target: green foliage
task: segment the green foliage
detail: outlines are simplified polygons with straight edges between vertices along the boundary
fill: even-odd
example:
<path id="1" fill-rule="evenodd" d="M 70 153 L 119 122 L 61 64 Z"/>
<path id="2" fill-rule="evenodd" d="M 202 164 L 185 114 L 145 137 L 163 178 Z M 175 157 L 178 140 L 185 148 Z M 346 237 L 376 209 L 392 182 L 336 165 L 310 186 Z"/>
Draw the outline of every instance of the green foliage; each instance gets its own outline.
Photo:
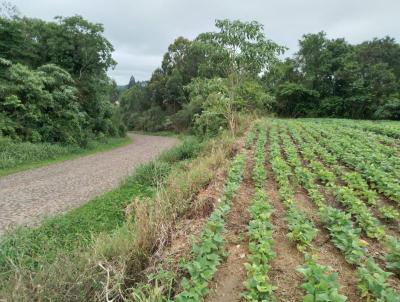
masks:
<path id="1" fill-rule="evenodd" d="M 251 216 L 248 228 L 249 236 L 250 240 L 249 247 L 248 263 L 245 264 L 247 272 L 247 278 L 244 284 L 246 289 L 242 295 L 246 301 L 274 301 L 274 297 L 273 292 L 276 288 L 270 283 L 267 275 L 270 268 L 270 262 L 275 255 L 273 248 L 273 226 L 271 220 L 273 210 L 271 205 L 268 201 L 267 195 L 264 189 L 266 179 L 265 160 L 265 146 L 267 138 L 266 131 L 266 125 L 263 123 L 254 123 L 252 128 L 247 137 L 247 141 L 253 141 L 257 134 L 258 129 L 258 137 L 255 148 L 254 159 L 254 164 L 252 174 L 256 189 L 249 211 Z"/>
<path id="2" fill-rule="evenodd" d="M 149 162 L 138 167 L 135 172 L 134 179 L 140 184 L 146 186 L 157 186 L 161 185 L 169 174 L 170 171 L 173 164 L 183 161 L 189 160 L 195 158 L 200 152 L 202 146 L 198 139 L 194 137 L 186 137 L 183 142 L 173 148 L 162 153 L 158 160 Z"/>
<path id="3" fill-rule="evenodd" d="M 388 250 L 388 251 L 385 256 L 386 267 L 390 270 L 396 272 L 398 275 L 400 272 L 400 241 L 396 238 L 388 235 L 385 241 L 385 244 Z"/>
<path id="4" fill-rule="evenodd" d="M 114 115 L 116 84 L 107 77 L 106 70 L 116 64 L 111 58 L 112 46 L 103 36 L 103 25 L 91 23 L 79 16 L 67 18 L 58 17 L 56 22 L 47 22 L 37 19 L 22 18 L 0 19 L 0 34 L 6 38 L 0 42 L 0 49 L 3 56 L 0 61 L 1 68 L 0 77 L 0 107 L 1 111 L 0 134 L 25 141 L 38 142 L 57 142 L 65 144 L 85 146 L 89 140 L 96 137 L 125 135 L 124 129 Z"/>
<path id="5" fill-rule="evenodd" d="M 273 250 L 273 241 L 272 236 L 273 230 L 273 226 L 271 222 L 272 208 L 267 200 L 267 196 L 264 190 L 258 187 L 249 210 L 251 217 L 248 228 L 250 241 L 249 246 L 249 250 L 248 263 L 245 264 L 247 272 L 247 278 L 244 284 L 246 289 L 243 295 L 244 299 L 248 301 L 274 301 L 273 292 L 276 288 L 270 283 L 267 275 L 270 268 L 269 262 L 275 257 L 275 253 Z"/>
<path id="6" fill-rule="evenodd" d="M 20 171 L 32 167 L 40 166 L 52 162 L 72 158 L 79 155 L 83 155 L 100 151 L 104 151 L 127 143 L 131 140 L 127 138 L 106 138 L 95 140 L 90 140 L 84 148 L 74 145 L 63 145 L 51 143 L 40 143 L 20 142 L 4 137 L 0 137 L 0 175 L 5 175 L 16 171 Z"/>
<path id="7" fill-rule="evenodd" d="M 259 129 L 259 124 L 257 123 L 253 123 L 250 129 L 247 134 L 245 144 L 245 148 L 247 149 L 251 149 L 253 145 L 255 140 L 257 137 Z"/>
<path id="8" fill-rule="evenodd" d="M 216 135 L 221 128 L 229 128 L 235 133 L 239 111 L 254 110 L 265 112 L 271 109 L 274 98 L 266 92 L 259 78 L 259 74 L 264 72 L 272 66 L 277 60 L 277 56 L 283 52 L 284 48 L 266 38 L 261 24 L 255 21 L 247 22 L 224 20 L 216 20 L 217 32 L 202 33 L 193 42 L 182 37 L 177 38 L 169 47 L 163 58 L 161 67 L 154 71 L 150 80 L 146 85 L 138 87 L 133 86 L 121 96 L 121 108 L 124 121 L 129 128 L 141 130 L 156 130 L 165 129 L 180 130 L 189 128 L 200 134 L 211 135 Z"/>
<path id="9" fill-rule="evenodd" d="M 315 116 L 359 118 L 394 119 L 398 118 L 399 112 L 398 91 L 400 83 L 400 46 L 394 39 L 387 37 L 364 42 L 357 45 L 351 45 L 343 39 L 328 39 L 323 31 L 315 34 L 306 34 L 299 42 L 299 50 L 293 58 L 277 64 L 265 78 L 268 89 L 274 92 L 277 100 L 275 108 L 280 115 L 296 117 L 301 116 Z"/>
<path id="10" fill-rule="evenodd" d="M 162 184 L 165 179 L 168 175 L 171 169 L 171 165 L 168 163 L 160 161 L 152 161 L 152 162 L 139 166 L 136 170 L 135 176 L 134 177 L 137 182 L 142 185 L 156 186 Z"/>
<path id="11" fill-rule="evenodd" d="M 198 243 L 194 244 L 193 249 L 193 259 L 184 266 L 190 276 L 190 279 L 183 278 L 182 283 L 183 291 L 176 296 L 175 301 L 199 301 L 203 299 L 208 292 L 208 283 L 212 278 L 220 262 L 223 249 L 224 240 L 222 234 L 224 230 L 225 218 L 229 211 L 231 202 L 237 191 L 240 184 L 245 166 L 245 154 L 239 154 L 234 159 L 231 165 L 227 180 L 226 181 L 222 198 L 219 202 L 217 208 L 213 211 L 201 233 L 200 238 Z"/>
<path id="12" fill-rule="evenodd" d="M 306 293 L 302 301 L 346 301 L 346 297 L 339 294 L 339 285 L 336 280 L 336 274 L 330 273 L 328 267 L 317 264 L 308 251 L 317 234 L 317 230 L 314 225 L 297 206 L 290 180 L 291 170 L 290 166 L 292 166 L 299 180 L 306 188 L 310 196 L 320 208 L 320 216 L 323 217 L 323 213 L 326 208 L 322 198 L 318 195 L 319 191 L 314 188 L 315 176 L 309 173 L 309 171 L 303 168 L 296 149 L 293 145 L 285 131 L 281 128 L 281 137 L 279 137 L 275 124 L 270 134 L 271 162 L 273 171 L 278 182 L 280 195 L 284 202 L 287 212 L 285 219 L 287 221 L 289 230 L 288 237 L 292 240 L 297 242 L 297 248 L 304 253 L 306 260 L 305 264 L 297 269 L 304 275 L 305 282 L 301 285 Z M 279 144 L 279 138 L 283 143 L 282 151 L 286 156 L 288 164 L 282 159 L 281 150 Z"/>
<path id="13" fill-rule="evenodd" d="M 263 25 L 256 21 L 247 22 L 243 22 L 239 20 L 231 20 L 225 19 L 216 21 L 215 26 L 220 30 L 217 32 L 206 33 L 202 36 L 213 44 L 218 46 L 227 53 L 228 63 L 226 67 L 228 75 L 234 75 L 240 81 L 243 77 L 250 76 L 254 77 L 268 68 L 276 60 L 278 55 L 284 52 L 285 48 L 268 39 L 265 37 Z"/>
<path id="14" fill-rule="evenodd" d="M 372 258 L 369 258 L 367 262 L 363 265 L 358 268 L 357 272 L 358 286 L 361 291 L 362 296 L 368 299 L 372 299 L 373 297 L 376 301 L 385 302 L 400 302 L 400 297 L 394 290 L 390 288 L 388 283 L 388 279 L 392 274 L 384 271 L 376 264 Z"/>
<path id="15" fill-rule="evenodd" d="M 331 268 L 316 263 L 312 257 L 308 256 L 305 264 L 298 268 L 298 271 L 303 274 L 306 281 L 301 287 L 306 291 L 306 295 L 303 298 L 303 302 L 343 302 L 347 300 L 347 298 L 339 293 L 339 284 L 337 281 L 337 273 L 330 273 Z"/>
<path id="16" fill-rule="evenodd" d="M 349 208 L 349 212 L 355 216 L 358 223 L 365 231 L 368 237 L 381 239 L 385 236 L 385 232 L 384 227 L 380 224 L 379 220 L 374 217 L 369 211 L 365 204 L 361 200 L 357 198 L 352 190 L 348 188 L 342 188 L 335 190 L 335 192 L 337 199 Z"/>
<path id="17" fill-rule="evenodd" d="M 173 148 L 162 153 L 159 159 L 166 162 L 171 163 L 175 163 L 179 161 L 188 160 L 194 158 L 199 154 L 202 147 L 200 140 L 196 137 L 192 136 L 184 137 L 184 140 L 178 145 Z"/>
<path id="18" fill-rule="evenodd" d="M 365 250 L 364 252 L 363 244 L 360 240 L 360 229 L 354 228 L 351 219 L 351 215 L 337 209 L 328 207 L 322 209 L 321 216 L 327 226 L 327 228 L 330 232 L 334 245 L 345 253 L 346 261 L 353 264 L 361 261 L 364 256 Z"/>
<path id="19" fill-rule="evenodd" d="M 265 148 L 267 140 L 267 136 L 265 124 L 261 124 L 257 127 L 259 127 L 258 138 L 255 145 L 254 162 L 253 174 L 252 176 L 254 183 L 257 188 L 263 188 L 265 184 L 266 178 L 267 180 L 267 175 L 265 167 Z M 251 137 L 251 132 L 248 136 Z"/>
<path id="20" fill-rule="evenodd" d="M 290 82 L 286 82 L 277 87 L 276 97 L 277 101 L 276 108 L 277 112 L 285 116 L 293 116 L 291 117 L 306 116 L 313 113 L 312 112 L 318 105 L 319 99 L 319 95 L 318 91 L 308 89 L 301 84 L 294 83 Z"/>
<path id="21" fill-rule="evenodd" d="M 310 197 L 319 208 L 319 214 L 326 227 L 329 231 L 332 241 L 337 248 L 343 251 L 347 262 L 352 263 L 357 263 L 363 259 L 365 251 L 364 252 L 363 244 L 360 239 L 360 229 L 355 229 L 351 221 L 351 215 L 340 210 L 327 206 L 325 202 L 325 198 L 319 190 L 319 187 L 317 183 L 318 178 L 316 174 L 299 164 L 298 156 L 287 136 L 284 133 L 283 138 L 285 145 L 285 151 L 295 170 L 296 175 L 300 184 L 304 186 Z"/>
<path id="22" fill-rule="evenodd" d="M 219 78 L 215 78 L 211 79 L 194 79 L 186 88 L 190 95 L 191 103 L 201 104 L 201 114 L 194 115 L 194 123 L 197 133 L 205 135 L 209 135 L 216 136 L 221 129 L 225 128 L 230 117 L 231 118 L 234 111 L 241 104 L 238 102 L 233 102 L 227 97 L 228 93 L 226 80 Z"/>
<path id="23" fill-rule="evenodd" d="M 289 165 L 287 165 L 279 155 L 278 142 L 277 143 L 278 136 L 270 139 L 274 142 L 270 145 L 274 155 L 271 162 L 280 186 L 280 193 L 284 198 L 284 202 L 287 209 L 287 213 L 285 219 L 288 223 L 289 231 L 288 235 L 289 239 L 297 242 L 297 246 L 298 250 L 305 252 L 311 245 L 317 234 L 317 230 L 312 221 L 308 219 L 304 212 L 303 212 L 297 207 L 293 191 L 289 189 L 290 185 L 290 180 L 289 178 L 291 173 Z M 285 132 L 282 132 L 283 147 L 287 160 L 292 167 L 299 167 L 303 164 L 299 160 L 295 149 L 289 140 Z"/>
<path id="24" fill-rule="evenodd" d="M 391 96 L 391 98 L 389 99 L 375 111 L 372 117 L 375 119 L 385 119 L 400 120 L 400 96 L 396 95 L 397 96 Z"/>
<path id="25" fill-rule="evenodd" d="M 296 208 L 295 209 L 295 204 L 287 206 L 289 209 L 285 219 L 287 221 L 289 228 L 288 238 L 293 241 L 297 242 L 297 248 L 301 251 L 305 251 L 305 249 L 311 245 L 312 241 L 316 238 L 317 230 L 312 222 L 301 212 Z"/>

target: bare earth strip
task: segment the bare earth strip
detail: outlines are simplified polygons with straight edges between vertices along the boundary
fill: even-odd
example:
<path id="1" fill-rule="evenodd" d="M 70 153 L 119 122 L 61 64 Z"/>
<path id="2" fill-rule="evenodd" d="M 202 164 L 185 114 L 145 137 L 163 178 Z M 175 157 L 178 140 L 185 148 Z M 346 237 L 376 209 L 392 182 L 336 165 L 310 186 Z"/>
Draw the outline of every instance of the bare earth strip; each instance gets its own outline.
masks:
<path id="1" fill-rule="evenodd" d="M 114 188 L 127 176 L 132 173 L 134 168 L 153 159 L 163 151 L 171 147 L 179 141 L 174 138 L 142 135 L 136 134 L 128 134 L 134 139 L 131 144 L 113 150 L 59 163 L 36 169 L 22 172 L 0 178 L 0 234 L 11 226 L 27 224 L 37 221 L 41 218 L 63 212 L 77 207 L 88 200 Z"/>

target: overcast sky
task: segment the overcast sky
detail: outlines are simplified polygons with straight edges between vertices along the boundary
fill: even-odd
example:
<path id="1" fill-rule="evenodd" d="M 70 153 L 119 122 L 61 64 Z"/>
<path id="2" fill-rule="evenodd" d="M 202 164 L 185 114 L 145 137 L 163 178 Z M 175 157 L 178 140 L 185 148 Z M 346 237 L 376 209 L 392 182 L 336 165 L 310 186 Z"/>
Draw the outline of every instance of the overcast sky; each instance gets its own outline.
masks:
<path id="1" fill-rule="evenodd" d="M 145 1 L 133 0 L 11 0 L 19 9 L 23 15 L 50 20 L 56 15 L 67 16 L 78 14 L 91 21 L 104 24 L 106 36 L 115 47 L 114 58 L 118 63 L 117 67 L 108 73 L 120 84 L 126 84 L 132 74 L 138 80 L 147 80 L 155 68 L 159 66 L 163 55 L 169 45 L 176 37 L 181 36 L 193 39 L 201 32 L 213 30 L 215 19 L 225 18 L 247 20 L 256 20 L 264 24 L 267 36 L 277 42 L 290 48 L 289 55 L 297 50 L 297 42 L 304 33 L 314 33 L 322 30 L 326 31 L 329 37 L 344 37 L 353 44 L 375 37 L 391 36 L 400 42 L 400 0 L 246 0 L 149 0 Z"/>

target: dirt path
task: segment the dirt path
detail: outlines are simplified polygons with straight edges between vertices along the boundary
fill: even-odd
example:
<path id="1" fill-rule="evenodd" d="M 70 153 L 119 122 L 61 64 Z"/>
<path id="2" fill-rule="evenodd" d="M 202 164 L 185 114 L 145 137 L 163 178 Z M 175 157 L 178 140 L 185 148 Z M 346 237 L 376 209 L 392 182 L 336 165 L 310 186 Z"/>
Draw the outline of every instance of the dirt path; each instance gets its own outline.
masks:
<path id="1" fill-rule="evenodd" d="M 141 135 L 137 134 L 128 134 L 134 141 L 129 145 L 105 152 L 91 155 L 36 169 L 22 172 L 0 178 L 0 234 L 10 227 L 16 225 L 28 224 L 36 221 L 40 218 L 53 215 L 76 207 L 88 200 L 110 190 L 116 186 L 139 165 L 153 159 L 164 150 L 168 149 L 178 142 L 176 138 Z"/>

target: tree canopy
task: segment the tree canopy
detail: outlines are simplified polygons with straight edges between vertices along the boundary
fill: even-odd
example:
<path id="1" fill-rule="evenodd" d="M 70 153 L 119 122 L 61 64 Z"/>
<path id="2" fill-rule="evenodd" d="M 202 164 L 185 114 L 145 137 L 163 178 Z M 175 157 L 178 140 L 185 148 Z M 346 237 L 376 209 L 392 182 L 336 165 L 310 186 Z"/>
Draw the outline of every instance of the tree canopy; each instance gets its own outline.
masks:
<path id="1" fill-rule="evenodd" d="M 236 114 L 238 110 L 257 109 L 262 110 L 271 109 L 272 98 L 262 86 L 260 75 L 268 71 L 278 60 L 278 56 L 283 52 L 285 48 L 266 38 L 261 24 L 255 21 L 247 22 L 224 20 L 217 20 L 215 24 L 218 31 L 199 34 L 197 38 L 191 41 L 182 37 L 177 38 L 169 47 L 162 60 L 161 67 L 155 70 L 148 84 L 144 87 L 133 87 L 121 96 L 121 108 L 132 108 L 133 112 L 122 109 L 122 114 L 130 127 L 137 129 L 150 130 L 158 130 L 167 128 L 178 129 L 192 128 L 205 129 L 199 125 L 203 120 L 214 129 L 219 129 L 219 125 L 228 125 L 232 131 L 235 126 Z M 202 92 L 210 93 L 207 97 Z"/>
<path id="2" fill-rule="evenodd" d="M 275 110 L 280 114 L 287 116 L 310 116 L 355 118 L 372 119 L 398 119 L 400 104 L 400 76 L 399 72 L 400 60 L 400 46 L 394 39 L 387 37 L 364 42 L 357 45 L 350 44 L 344 39 L 328 39 L 323 31 L 316 34 L 306 34 L 299 42 L 299 50 L 293 57 L 276 65 L 274 70 L 264 78 L 265 84 L 271 92 L 275 93 L 277 100 Z"/>
<path id="3" fill-rule="evenodd" d="M 116 63 L 112 58 L 113 46 L 103 35 L 103 25 L 89 22 L 80 16 L 56 17 L 54 22 L 9 15 L 0 18 L 0 54 L 1 58 L 0 83 L 0 105 L 2 109 L 0 134 L 24 140 L 85 144 L 89 138 L 98 136 L 122 134 L 124 130 L 113 117 L 117 90 L 116 84 L 107 77 L 107 70 L 114 67 Z"/>

